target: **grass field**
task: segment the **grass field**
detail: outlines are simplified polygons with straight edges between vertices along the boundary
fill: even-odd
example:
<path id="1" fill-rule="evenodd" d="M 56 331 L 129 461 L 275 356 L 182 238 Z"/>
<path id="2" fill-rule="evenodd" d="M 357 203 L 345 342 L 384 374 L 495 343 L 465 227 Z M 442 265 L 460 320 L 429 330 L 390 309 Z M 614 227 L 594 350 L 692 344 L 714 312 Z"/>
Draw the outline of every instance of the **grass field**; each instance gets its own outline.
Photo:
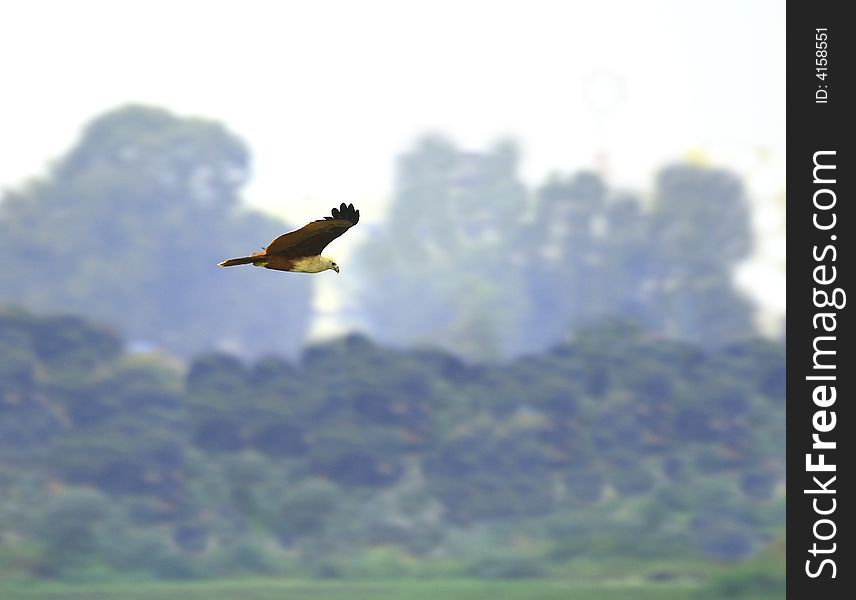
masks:
<path id="1" fill-rule="evenodd" d="M 283 600 L 625 600 L 691 600 L 696 596 L 697 588 L 687 583 L 591 584 L 576 584 L 569 581 L 535 580 L 504 582 L 476 580 L 392 580 L 372 582 L 364 581 L 308 581 L 254 579 L 221 581 L 153 583 L 58 584 L 48 583 L 0 585 L 0 600 Z"/>

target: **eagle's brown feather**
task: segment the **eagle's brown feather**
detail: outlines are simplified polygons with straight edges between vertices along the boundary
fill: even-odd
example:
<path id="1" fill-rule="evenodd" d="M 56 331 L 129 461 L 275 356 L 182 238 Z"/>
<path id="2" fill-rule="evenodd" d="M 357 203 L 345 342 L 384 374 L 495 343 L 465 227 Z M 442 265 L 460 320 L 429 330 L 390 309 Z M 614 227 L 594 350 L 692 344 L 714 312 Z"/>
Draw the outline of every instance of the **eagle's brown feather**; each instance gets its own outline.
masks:
<path id="1" fill-rule="evenodd" d="M 297 230 L 279 236 L 266 247 L 266 254 L 282 253 L 292 257 L 302 257 L 320 254 L 327 245 L 346 231 L 355 224 L 339 218 L 338 220 L 321 220 L 312 222 Z"/>
<path id="2" fill-rule="evenodd" d="M 329 217 L 311 222 L 299 229 L 282 235 L 273 240 L 264 250 L 246 257 L 231 259 L 218 263 L 222 267 L 246 264 L 254 264 L 277 270 L 290 270 L 297 259 L 320 255 L 325 247 L 359 221 L 359 211 L 351 204 L 346 206 L 343 202 L 339 208 L 333 208 Z"/>

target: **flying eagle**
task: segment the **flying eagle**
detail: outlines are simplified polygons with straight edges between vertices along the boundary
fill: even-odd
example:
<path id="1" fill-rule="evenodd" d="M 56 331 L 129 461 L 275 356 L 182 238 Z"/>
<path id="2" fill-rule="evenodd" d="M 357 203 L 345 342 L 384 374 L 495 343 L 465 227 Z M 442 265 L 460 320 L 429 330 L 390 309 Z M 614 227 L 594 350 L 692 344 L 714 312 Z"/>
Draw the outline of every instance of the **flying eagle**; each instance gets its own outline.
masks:
<path id="1" fill-rule="evenodd" d="M 354 208 L 353 203 L 346 206 L 343 202 L 339 209 L 333 208 L 330 216 L 311 222 L 299 229 L 279 236 L 260 252 L 244 257 L 231 259 L 218 263 L 220 267 L 250 264 L 276 270 L 309 273 L 317 273 L 330 269 L 339 273 L 339 266 L 330 257 L 320 256 L 323 249 L 332 241 L 359 222 L 359 211 Z"/>

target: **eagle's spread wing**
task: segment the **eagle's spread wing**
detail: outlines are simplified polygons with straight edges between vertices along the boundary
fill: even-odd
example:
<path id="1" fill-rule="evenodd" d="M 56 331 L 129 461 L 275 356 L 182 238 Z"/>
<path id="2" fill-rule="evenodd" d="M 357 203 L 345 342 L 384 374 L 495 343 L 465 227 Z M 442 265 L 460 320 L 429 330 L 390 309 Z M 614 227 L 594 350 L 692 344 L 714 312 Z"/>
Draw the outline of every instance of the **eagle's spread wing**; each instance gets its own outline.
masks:
<path id="1" fill-rule="evenodd" d="M 301 257 L 319 255 L 330 242 L 340 236 L 359 221 L 359 211 L 354 209 L 353 203 L 347 206 L 343 202 L 339 209 L 333 208 L 330 217 L 311 222 L 300 229 L 279 236 L 266 247 L 266 254 L 283 254 L 290 257 Z"/>

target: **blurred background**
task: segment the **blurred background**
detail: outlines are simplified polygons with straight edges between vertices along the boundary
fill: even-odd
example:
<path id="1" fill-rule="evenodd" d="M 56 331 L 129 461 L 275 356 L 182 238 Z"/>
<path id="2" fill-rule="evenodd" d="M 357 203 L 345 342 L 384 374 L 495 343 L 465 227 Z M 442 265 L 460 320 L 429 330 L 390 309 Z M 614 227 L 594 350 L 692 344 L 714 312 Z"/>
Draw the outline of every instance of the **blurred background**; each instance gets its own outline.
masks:
<path id="1" fill-rule="evenodd" d="M 237 597 L 231 579 L 263 587 L 306 580 L 305 597 L 361 598 L 359 581 L 374 580 L 371 598 L 486 597 L 499 580 L 512 598 L 600 598 L 780 597 L 784 596 L 784 2 L 433 2 L 34 1 L 0 6 L 0 70 L 6 83 L 0 121 L 0 577 L 0 596 L 131 582 L 217 580 L 206 597 Z M 342 201 L 361 209 L 361 223 L 326 249 L 343 269 L 312 276 L 246 268 L 217 269 L 217 261 L 255 251 L 278 235 L 327 214 Z"/>

